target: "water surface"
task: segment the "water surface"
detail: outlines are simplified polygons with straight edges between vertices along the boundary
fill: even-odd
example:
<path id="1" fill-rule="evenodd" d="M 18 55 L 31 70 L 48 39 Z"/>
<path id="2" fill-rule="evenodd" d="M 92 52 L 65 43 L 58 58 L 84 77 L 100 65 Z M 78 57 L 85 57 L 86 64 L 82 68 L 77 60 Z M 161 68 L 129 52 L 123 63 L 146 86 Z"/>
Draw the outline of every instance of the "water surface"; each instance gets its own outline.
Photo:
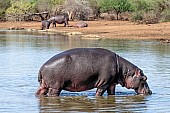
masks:
<path id="1" fill-rule="evenodd" d="M 112 40 L 114 39 L 93 40 L 83 39 L 79 37 L 70 37 L 53 34 L 42 33 L 21 31 L 5 31 L 1 30 L 0 33 L 0 99 L 0 113 L 32 113 L 67 112 L 126 112 L 152 112 L 163 113 L 170 112 L 170 67 L 170 44 L 163 44 L 157 41 L 145 40 L 146 41 L 138 40 Z M 37 89 L 39 85 L 37 78 L 38 71 L 42 64 L 50 58 L 56 54 L 68 49 L 79 47 L 100 47 L 108 49 L 117 53 L 142 69 L 147 76 L 149 85 L 153 93 L 151 96 L 144 96 L 136 95 L 133 90 L 129 90 L 118 85 L 116 89 L 116 96 L 109 96 L 105 93 L 103 97 L 95 97 L 95 89 L 88 91 L 71 93 L 63 90 L 60 97 L 42 97 L 38 98 L 33 95 Z"/>

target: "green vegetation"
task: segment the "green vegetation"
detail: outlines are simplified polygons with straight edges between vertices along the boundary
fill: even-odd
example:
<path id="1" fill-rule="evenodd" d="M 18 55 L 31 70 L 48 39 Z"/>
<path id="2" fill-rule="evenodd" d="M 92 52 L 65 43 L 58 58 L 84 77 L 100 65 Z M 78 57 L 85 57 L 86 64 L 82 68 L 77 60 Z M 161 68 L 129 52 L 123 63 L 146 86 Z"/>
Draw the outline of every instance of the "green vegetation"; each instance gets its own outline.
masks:
<path id="1" fill-rule="evenodd" d="M 29 13 L 34 12 L 34 8 L 36 3 L 35 1 L 21 0 L 19 1 L 12 1 L 10 2 L 11 6 L 12 7 L 10 7 L 6 10 L 6 14 L 24 14 L 28 12 L 31 12 Z"/>
<path id="2" fill-rule="evenodd" d="M 74 20 L 75 19 L 87 20 L 94 19 L 98 19 L 102 13 L 115 15 L 115 19 L 122 19 L 126 17 L 128 20 L 135 21 L 144 21 L 149 22 L 156 21 L 152 23 L 154 23 L 162 21 L 170 21 L 170 0 L 0 0 L 0 20 L 15 21 L 21 21 L 26 20 L 25 18 L 26 16 L 32 19 L 29 20 L 34 20 L 33 17 L 35 14 L 39 14 L 43 12 L 48 12 L 50 16 L 65 12 L 69 14 L 69 18 Z"/>
<path id="3" fill-rule="evenodd" d="M 103 1 L 105 0 L 100 0 L 100 5 L 102 13 L 103 12 L 109 12 L 114 11 L 115 12 L 117 17 L 116 17 L 118 21 L 119 14 L 121 14 L 123 12 L 132 11 L 132 6 L 129 1 L 130 0 L 111 0 Z"/>
<path id="4" fill-rule="evenodd" d="M 132 13 L 132 18 L 130 18 L 134 21 L 140 20 L 144 20 L 148 21 L 149 20 L 154 20 L 152 19 L 159 21 L 166 21 L 170 20 L 170 19 L 168 19 L 169 16 L 167 15 L 170 15 L 168 12 L 170 12 L 170 1 L 168 0 L 131 0 L 132 2 L 133 7 L 134 11 Z"/>
<path id="5" fill-rule="evenodd" d="M 36 2 L 36 7 L 33 8 L 36 8 L 38 12 L 41 12 L 46 11 L 51 13 L 56 12 L 59 7 L 60 4 L 61 6 L 64 2 L 64 0 L 35 0 Z"/>
<path id="6" fill-rule="evenodd" d="M 8 7 L 9 9 L 10 5 L 10 0 L 0 0 L 0 21 L 3 21 L 4 19 L 5 14 Z"/>

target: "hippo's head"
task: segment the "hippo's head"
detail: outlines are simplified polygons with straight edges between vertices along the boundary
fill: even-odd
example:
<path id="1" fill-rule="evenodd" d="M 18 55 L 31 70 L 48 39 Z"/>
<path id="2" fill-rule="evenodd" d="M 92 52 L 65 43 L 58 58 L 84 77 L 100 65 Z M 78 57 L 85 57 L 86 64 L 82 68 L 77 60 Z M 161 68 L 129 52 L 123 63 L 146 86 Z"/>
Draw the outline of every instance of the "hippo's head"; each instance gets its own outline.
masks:
<path id="1" fill-rule="evenodd" d="M 144 94 L 145 95 L 152 94 L 152 92 L 149 87 L 146 81 L 147 79 L 147 77 L 143 74 L 141 70 L 137 69 L 136 68 L 134 75 L 132 76 L 130 75 L 125 78 L 125 87 L 129 89 L 134 89 L 137 94 Z"/>

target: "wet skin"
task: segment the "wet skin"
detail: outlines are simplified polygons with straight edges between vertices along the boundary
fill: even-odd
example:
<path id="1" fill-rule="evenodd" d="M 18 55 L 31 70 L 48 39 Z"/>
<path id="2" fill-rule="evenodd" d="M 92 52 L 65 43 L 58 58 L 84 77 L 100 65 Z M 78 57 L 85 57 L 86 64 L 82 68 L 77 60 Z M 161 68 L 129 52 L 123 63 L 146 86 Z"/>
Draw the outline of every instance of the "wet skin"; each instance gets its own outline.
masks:
<path id="1" fill-rule="evenodd" d="M 37 91 L 36 94 L 38 96 L 44 95 L 51 96 L 59 96 L 61 91 L 61 90 L 65 90 L 74 92 L 78 92 L 88 90 L 95 88 L 97 88 L 96 92 L 96 96 L 102 96 L 105 91 L 107 91 L 108 95 L 114 95 L 115 93 L 115 88 L 117 84 L 121 84 L 122 86 L 127 88 L 130 89 L 134 89 L 137 94 L 152 94 L 152 93 L 147 83 L 147 78 L 139 68 L 125 59 L 121 57 L 115 53 L 105 49 L 99 48 L 77 48 L 75 49 L 71 49 L 56 55 L 50 59 L 41 67 L 39 72 L 38 81 L 40 82 L 40 86 Z"/>

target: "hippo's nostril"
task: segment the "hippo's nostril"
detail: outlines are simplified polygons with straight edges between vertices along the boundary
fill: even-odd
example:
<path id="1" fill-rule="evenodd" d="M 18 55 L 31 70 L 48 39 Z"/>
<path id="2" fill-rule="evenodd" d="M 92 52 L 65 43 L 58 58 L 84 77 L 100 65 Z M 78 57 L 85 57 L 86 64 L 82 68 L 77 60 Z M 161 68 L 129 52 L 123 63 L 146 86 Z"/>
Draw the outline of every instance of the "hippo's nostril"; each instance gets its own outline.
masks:
<path id="1" fill-rule="evenodd" d="M 145 90 L 144 89 L 143 94 L 150 95 L 152 94 L 152 91 L 150 90 Z"/>
<path id="2" fill-rule="evenodd" d="M 152 91 L 150 89 L 148 93 L 151 94 L 152 94 Z"/>

